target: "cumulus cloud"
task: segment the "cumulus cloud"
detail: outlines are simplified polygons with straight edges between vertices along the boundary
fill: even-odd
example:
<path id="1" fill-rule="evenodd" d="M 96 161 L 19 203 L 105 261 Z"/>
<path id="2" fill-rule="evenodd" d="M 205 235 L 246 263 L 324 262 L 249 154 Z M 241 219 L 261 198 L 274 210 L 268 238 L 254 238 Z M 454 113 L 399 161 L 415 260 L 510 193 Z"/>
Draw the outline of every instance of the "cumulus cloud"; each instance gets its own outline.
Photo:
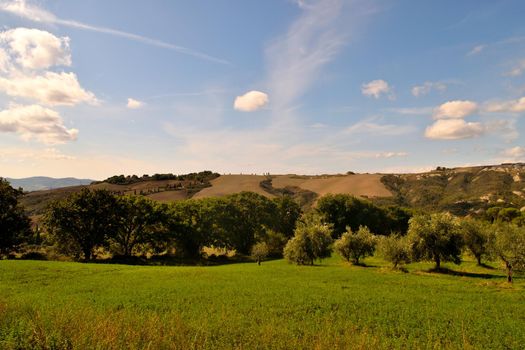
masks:
<path id="1" fill-rule="evenodd" d="M 362 85 L 361 90 L 363 95 L 377 99 L 383 94 L 387 95 L 388 93 L 389 98 L 393 98 L 392 89 L 386 81 L 382 80 L 374 80 L 369 82 Z"/>
<path id="2" fill-rule="evenodd" d="M 127 108 L 130 109 L 139 109 L 143 107 L 144 105 L 144 103 L 140 101 L 136 100 L 132 98 L 128 98 L 127 101 Z"/>
<path id="3" fill-rule="evenodd" d="M 477 137 L 483 135 L 486 131 L 484 126 L 478 122 L 467 122 L 462 119 L 439 119 L 425 130 L 425 135 L 427 138 L 434 139 L 449 140 L 464 139 Z"/>
<path id="4" fill-rule="evenodd" d="M 0 42 L 14 58 L 21 67 L 29 69 L 46 69 L 52 66 L 62 65 L 67 66 L 71 66 L 71 58 L 68 37 L 57 37 L 49 32 L 36 29 L 20 28 L 16 28 L 4 32 L 0 32 Z"/>
<path id="5" fill-rule="evenodd" d="M 478 105 L 474 102 L 466 100 L 456 100 L 444 103 L 435 109 L 433 115 L 434 119 L 445 119 L 449 118 L 453 119 L 464 118 L 474 113 L 478 110 Z"/>
<path id="6" fill-rule="evenodd" d="M 495 102 L 490 102 L 485 105 L 484 110 L 491 113 L 499 112 L 508 113 L 518 113 L 525 112 L 525 96 L 515 100 Z"/>
<path id="7" fill-rule="evenodd" d="M 253 90 L 248 92 L 241 96 L 237 96 L 234 102 L 234 109 L 244 112 L 252 112 L 262 108 L 270 101 L 267 94 L 263 92 Z"/>
<path id="8" fill-rule="evenodd" d="M 13 105 L 8 109 L 0 112 L 0 132 L 11 132 L 19 134 L 25 140 L 35 139 L 46 144 L 58 144 L 76 140 L 78 133 L 78 129 L 70 129 L 66 128 L 61 117 L 58 112 L 43 107 L 38 105 L 33 105 L 23 106 Z"/>
<path id="9" fill-rule="evenodd" d="M 429 94 L 432 90 L 436 90 L 440 92 L 446 91 L 447 87 L 448 86 L 444 83 L 440 82 L 431 82 L 427 81 L 422 84 L 423 85 L 418 85 L 414 86 L 411 90 L 412 95 L 416 97 L 423 96 Z"/>
<path id="10" fill-rule="evenodd" d="M 14 74 L 8 78 L 0 78 L 0 91 L 4 92 L 9 96 L 35 100 L 43 104 L 52 106 L 61 105 L 66 105 L 71 106 L 83 102 L 97 104 L 97 100 L 93 93 L 85 90 L 81 87 L 75 73 L 57 73 L 48 71 L 41 75 Z"/>

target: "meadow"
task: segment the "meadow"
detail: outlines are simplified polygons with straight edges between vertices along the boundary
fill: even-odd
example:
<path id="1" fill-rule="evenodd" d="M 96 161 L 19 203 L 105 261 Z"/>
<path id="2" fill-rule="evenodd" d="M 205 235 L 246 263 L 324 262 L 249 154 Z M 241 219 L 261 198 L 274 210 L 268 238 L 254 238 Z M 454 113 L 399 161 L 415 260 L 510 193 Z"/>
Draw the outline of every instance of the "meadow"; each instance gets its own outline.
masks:
<path id="1" fill-rule="evenodd" d="M 268 261 L 259 266 L 253 262 L 215 266 L 134 266 L 42 261 L 0 261 L 0 349 L 11 349 L 291 349 L 521 349 L 525 343 L 525 278 L 517 276 L 513 285 L 507 284 L 503 273 L 496 267 L 478 267 L 469 259 L 461 265 L 445 265 L 456 273 L 430 273 L 431 264 L 421 263 L 407 265 L 408 272 L 392 271 L 379 257 L 365 259 L 367 266 L 350 266 L 334 256 L 315 266 L 295 266 L 280 260 Z"/>

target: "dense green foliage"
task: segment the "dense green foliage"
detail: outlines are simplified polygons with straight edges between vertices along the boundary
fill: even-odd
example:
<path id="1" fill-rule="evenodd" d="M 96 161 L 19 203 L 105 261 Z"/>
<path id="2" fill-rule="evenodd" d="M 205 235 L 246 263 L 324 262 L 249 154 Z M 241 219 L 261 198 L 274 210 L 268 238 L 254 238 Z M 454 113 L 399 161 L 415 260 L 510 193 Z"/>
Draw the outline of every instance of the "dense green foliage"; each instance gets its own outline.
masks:
<path id="1" fill-rule="evenodd" d="M 117 236 L 123 221 L 117 214 L 118 198 L 105 190 L 89 190 L 85 188 L 81 191 L 73 194 L 65 200 L 54 202 L 49 208 L 45 217 L 45 223 L 52 240 L 63 252 L 78 259 L 82 255 L 85 260 L 91 260 L 96 247 L 108 246 L 109 240 Z"/>
<path id="2" fill-rule="evenodd" d="M 398 207 L 389 207 L 385 208 L 377 206 L 368 201 L 344 194 L 339 194 L 335 195 L 327 195 L 319 199 L 317 207 L 318 211 L 322 214 L 327 222 L 333 225 L 333 238 L 338 238 L 346 231 L 347 226 L 356 231 L 361 226 L 368 226 L 373 233 L 381 235 L 388 235 L 394 232 L 406 233 L 408 226 L 408 222 L 411 216 L 406 210 Z"/>
<path id="3" fill-rule="evenodd" d="M 180 175 L 176 175 L 171 173 L 149 175 L 145 174 L 140 177 L 136 175 L 116 175 L 106 179 L 102 182 L 112 183 L 111 184 L 127 185 L 140 182 L 149 181 L 174 180 L 185 181 L 189 181 L 208 182 L 220 176 L 220 174 L 209 171 L 204 171 L 197 173 L 192 173 Z"/>
<path id="4" fill-rule="evenodd" d="M 0 261 L 0 348 L 5 350 L 24 349 L 278 349 L 520 349 L 525 342 L 525 279 L 516 275 L 514 286 L 509 287 L 499 269 L 479 268 L 473 261 L 456 268 L 464 277 L 424 272 L 432 266 L 424 263 L 407 265 L 408 273 L 391 272 L 380 259 L 368 258 L 366 268 L 342 264 L 339 257 L 324 260 L 322 267 L 294 266 L 281 260 L 264 262 L 262 267 L 252 263 L 205 267 L 145 267 L 114 265 L 24 261 Z"/>
<path id="5" fill-rule="evenodd" d="M 434 261 L 436 270 L 441 267 L 441 262 L 450 261 L 460 265 L 463 245 L 463 239 L 460 228 L 458 219 L 447 213 L 438 213 L 440 214 L 422 215 L 416 216 L 411 219 L 409 225 L 408 238 L 412 248 L 412 256 L 415 261 L 424 260 Z"/>
<path id="6" fill-rule="evenodd" d="M 294 202 L 284 198 L 269 199 L 256 193 L 244 192 L 223 197 L 181 201 L 166 205 L 156 203 L 146 198 L 134 196 L 116 196 L 107 191 L 83 189 L 64 200 L 55 202 L 48 210 L 45 221 L 51 240 L 66 254 L 78 259 L 82 254 L 85 260 L 89 260 L 97 248 L 109 248 L 114 254 L 128 256 L 136 253 L 143 254 L 150 253 L 154 254 L 175 252 L 183 257 L 199 257 L 204 246 L 211 246 L 233 250 L 248 256 L 253 245 L 259 241 L 266 241 L 275 256 L 276 248 L 281 252 L 287 238 L 295 227 L 295 223 L 300 214 L 299 206 Z"/>
<path id="7" fill-rule="evenodd" d="M 361 259 L 368 256 L 372 256 L 375 250 L 377 239 L 366 226 L 360 226 L 356 232 L 353 232 L 349 226 L 346 232 L 334 243 L 334 247 L 341 257 L 342 257 L 347 261 L 351 262 L 355 265 L 359 264 Z"/>
<path id="8" fill-rule="evenodd" d="M 23 191 L 12 188 L 6 180 L 0 178 L 0 256 L 14 252 L 23 243 L 29 239 L 31 235 L 30 224 L 28 217 L 24 213 L 23 208 L 19 205 L 18 200 Z"/>

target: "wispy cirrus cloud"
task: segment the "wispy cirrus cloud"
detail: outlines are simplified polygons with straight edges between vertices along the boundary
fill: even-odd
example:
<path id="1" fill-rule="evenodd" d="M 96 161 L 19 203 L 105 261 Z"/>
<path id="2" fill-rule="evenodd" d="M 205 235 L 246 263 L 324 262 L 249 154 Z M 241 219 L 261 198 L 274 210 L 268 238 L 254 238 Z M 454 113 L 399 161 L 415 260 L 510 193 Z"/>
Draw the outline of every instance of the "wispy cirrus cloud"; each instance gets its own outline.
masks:
<path id="1" fill-rule="evenodd" d="M 285 34 L 275 39 L 265 50 L 268 72 L 266 82 L 274 110 L 282 117 L 284 111 L 289 110 L 306 91 L 310 89 L 324 66 L 333 60 L 345 43 L 348 35 L 347 31 L 342 29 L 341 17 L 343 9 L 343 0 L 324 0 L 315 2 L 298 1 L 302 13 L 291 25 Z"/>
<path id="2" fill-rule="evenodd" d="M 230 64 L 230 62 L 221 58 L 215 57 L 202 52 L 156 39 L 107 27 L 96 26 L 73 20 L 60 18 L 48 11 L 40 7 L 25 0 L 5 0 L 0 3 L 0 11 L 6 12 L 34 22 L 57 25 L 106 34 L 119 37 L 149 45 L 172 50 L 180 53 L 216 63 L 225 64 Z"/>

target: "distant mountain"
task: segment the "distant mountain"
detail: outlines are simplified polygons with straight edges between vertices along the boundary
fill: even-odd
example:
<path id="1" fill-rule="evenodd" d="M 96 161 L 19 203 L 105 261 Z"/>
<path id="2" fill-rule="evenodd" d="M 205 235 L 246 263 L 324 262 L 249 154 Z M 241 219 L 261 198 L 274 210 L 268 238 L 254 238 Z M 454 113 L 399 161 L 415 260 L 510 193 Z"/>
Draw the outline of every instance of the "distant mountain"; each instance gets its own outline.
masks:
<path id="1" fill-rule="evenodd" d="M 17 188 L 21 187 L 25 191 L 33 191 L 46 190 L 66 187 L 82 185 L 87 185 L 91 184 L 94 180 L 87 179 L 67 178 L 34 177 L 28 177 L 30 178 L 14 179 L 10 178 L 6 178 L 10 183 L 12 187 Z"/>

